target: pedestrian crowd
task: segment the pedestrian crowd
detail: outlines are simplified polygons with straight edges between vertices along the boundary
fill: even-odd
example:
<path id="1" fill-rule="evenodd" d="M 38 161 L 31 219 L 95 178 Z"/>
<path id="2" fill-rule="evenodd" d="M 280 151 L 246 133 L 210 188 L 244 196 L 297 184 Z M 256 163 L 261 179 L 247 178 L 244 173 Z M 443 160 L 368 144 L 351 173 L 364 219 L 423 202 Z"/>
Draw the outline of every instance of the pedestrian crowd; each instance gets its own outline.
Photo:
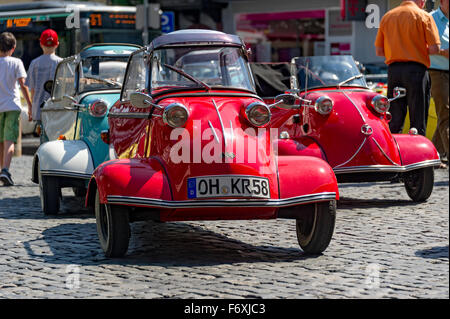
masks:
<path id="1" fill-rule="evenodd" d="M 376 55 L 384 57 L 388 68 L 388 97 L 393 97 L 395 87 L 406 87 L 406 96 L 391 103 L 390 111 L 393 117 L 389 125 L 392 133 L 402 132 L 406 115 L 409 110 L 410 126 L 415 128 L 419 134 L 426 135 L 426 129 L 431 96 L 434 100 L 437 116 L 437 127 L 432 140 L 443 160 L 449 157 L 449 27 L 448 19 L 449 0 L 440 0 L 439 8 L 430 14 L 424 10 L 426 0 L 403 0 L 401 5 L 387 12 L 382 18 L 375 42 Z M 57 33 L 49 28 L 41 34 L 40 43 L 43 54 L 31 62 L 27 73 L 21 60 L 12 56 L 16 47 L 16 40 L 13 34 L 6 32 L 0 34 L 0 164 L 1 168 L 0 179 L 5 186 L 14 185 L 9 169 L 19 133 L 19 120 L 21 109 L 20 90 L 28 106 L 28 120 L 40 122 L 40 112 L 41 106 L 49 96 L 42 85 L 48 80 L 52 80 L 57 64 L 62 60 L 55 53 L 59 44 Z M 446 167 L 443 161 L 442 167 Z"/>

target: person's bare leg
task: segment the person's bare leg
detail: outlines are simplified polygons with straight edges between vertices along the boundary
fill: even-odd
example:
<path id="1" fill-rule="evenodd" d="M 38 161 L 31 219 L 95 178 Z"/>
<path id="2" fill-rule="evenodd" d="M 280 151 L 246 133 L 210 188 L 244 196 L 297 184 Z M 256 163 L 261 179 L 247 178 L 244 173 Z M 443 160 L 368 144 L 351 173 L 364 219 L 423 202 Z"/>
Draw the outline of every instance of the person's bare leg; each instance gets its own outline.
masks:
<path id="1" fill-rule="evenodd" d="M 2 168 L 6 168 L 9 169 L 13 155 L 14 155 L 14 142 L 5 140 L 3 143 L 3 152 Z"/>
<path id="2" fill-rule="evenodd" d="M 10 141 L 4 141 L 3 143 L 2 156 L 2 169 L 0 175 L 0 179 L 4 186 L 10 186 L 14 185 L 14 183 L 9 172 L 9 168 L 14 152 L 14 142 Z"/>

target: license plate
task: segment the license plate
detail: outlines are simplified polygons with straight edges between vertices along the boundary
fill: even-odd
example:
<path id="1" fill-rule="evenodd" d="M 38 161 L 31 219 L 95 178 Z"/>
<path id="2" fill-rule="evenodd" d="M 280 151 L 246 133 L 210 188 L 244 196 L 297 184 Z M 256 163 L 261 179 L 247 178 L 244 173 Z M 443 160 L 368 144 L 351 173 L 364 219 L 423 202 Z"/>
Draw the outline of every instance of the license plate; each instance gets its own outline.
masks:
<path id="1" fill-rule="evenodd" d="M 218 197 L 245 197 L 266 198 L 270 198 L 270 190 L 268 178 L 244 176 L 235 176 L 227 175 L 225 176 L 209 176 L 188 178 L 188 198 L 192 199 L 195 198 Z"/>

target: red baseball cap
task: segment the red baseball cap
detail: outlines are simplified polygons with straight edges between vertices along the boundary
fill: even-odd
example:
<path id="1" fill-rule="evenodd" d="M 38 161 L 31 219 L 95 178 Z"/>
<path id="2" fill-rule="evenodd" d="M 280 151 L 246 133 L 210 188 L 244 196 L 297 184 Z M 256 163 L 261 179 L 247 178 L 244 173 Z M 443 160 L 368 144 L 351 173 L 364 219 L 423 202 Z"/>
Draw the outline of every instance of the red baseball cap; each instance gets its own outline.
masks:
<path id="1" fill-rule="evenodd" d="M 41 35 L 40 40 L 41 45 L 49 47 L 53 47 L 58 45 L 59 44 L 58 40 L 58 36 L 56 32 L 55 31 L 51 29 L 46 29 L 48 30 L 43 31 Z"/>

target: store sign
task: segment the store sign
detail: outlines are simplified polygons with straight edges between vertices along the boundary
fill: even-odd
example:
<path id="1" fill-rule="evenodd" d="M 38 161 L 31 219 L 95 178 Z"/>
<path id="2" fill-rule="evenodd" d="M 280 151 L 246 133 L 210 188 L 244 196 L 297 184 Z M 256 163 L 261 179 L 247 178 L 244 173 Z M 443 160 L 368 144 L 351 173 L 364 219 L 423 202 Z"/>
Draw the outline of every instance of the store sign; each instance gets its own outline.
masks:
<path id="1" fill-rule="evenodd" d="M 32 17 L 28 17 L 26 18 L 15 18 L 7 19 L 6 22 L 6 28 L 19 28 L 31 26 Z"/>
<path id="2" fill-rule="evenodd" d="M 91 28 L 134 28 L 136 21 L 136 15 L 133 13 L 91 13 L 89 16 L 89 23 Z"/>
<path id="3" fill-rule="evenodd" d="M 366 14 L 367 0 L 341 0 L 341 16 L 343 20 L 348 21 L 365 21 L 366 18 Z"/>

